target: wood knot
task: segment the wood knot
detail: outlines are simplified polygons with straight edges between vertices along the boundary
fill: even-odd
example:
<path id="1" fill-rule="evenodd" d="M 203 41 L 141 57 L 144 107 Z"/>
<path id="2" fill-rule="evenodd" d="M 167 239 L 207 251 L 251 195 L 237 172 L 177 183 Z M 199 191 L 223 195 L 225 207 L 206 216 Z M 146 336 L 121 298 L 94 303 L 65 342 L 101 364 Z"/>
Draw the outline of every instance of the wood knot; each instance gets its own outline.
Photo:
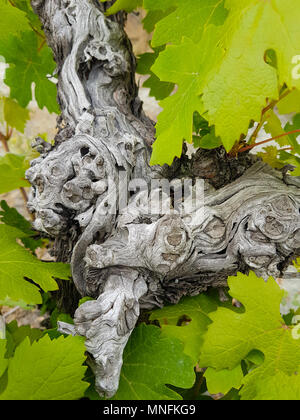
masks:
<path id="1" fill-rule="evenodd" d="M 182 233 L 172 233 L 167 236 L 167 242 L 171 245 L 175 247 L 176 246 L 180 245 L 181 242 L 183 237 Z"/>

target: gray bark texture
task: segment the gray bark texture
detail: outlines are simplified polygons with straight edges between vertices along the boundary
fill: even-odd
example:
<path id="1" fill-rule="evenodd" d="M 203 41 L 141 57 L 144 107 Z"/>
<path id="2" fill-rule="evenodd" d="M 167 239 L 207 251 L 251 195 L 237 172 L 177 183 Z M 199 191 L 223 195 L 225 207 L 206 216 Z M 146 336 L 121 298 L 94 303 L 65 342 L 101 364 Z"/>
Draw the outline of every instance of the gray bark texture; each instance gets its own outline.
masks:
<path id="1" fill-rule="evenodd" d="M 196 295 L 212 287 L 226 286 L 227 277 L 240 271 L 246 273 L 251 269 L 266 279 L 270 276 L 279 277 L 294 257 L 300 254 L 300 179 L 272 169 L 267 165 L 246 154 L 238 158 L 229 158 L 222 149 L 207 152 L 200 150 L 189 159 L 185 154 L 170 167 L 150 167 L 151 146 L 155 136 L 154 124 L 144 115 L 135 82 L 135 62 L 130 43 L 122 27 L 124 16 L 120 14 L 111 18 L 104 17 L 104 6 L 96 0 L 32 0 L 33 8 L 40 18 L 57 64 L 58 86 L 58 99 L 61 111 L 55 145 L 51 148 L 38 138 L 35 145 L 41 156 L 33 161 L 26 175 L 32 186 L 28 207 L 35 215 L 34 228 L 55 238 L 58 259 L 71 262 L 73 281 L 80 295 L 94 297 L 76 309 L 73 325 L 60 323 L 61 332 L 86 336 L 86 345 L 96 377 L 96 388 L 100 394 L 110 397 L 117 392 L 124 348 L 139 317 L 140 310 L 157 308 L 169 303 L 176 304 L 183 295 Z M 122 186 L 134 179 L 142 179 L 149 187 L 154 183 L 155 189 L 142 188 L 131 196 L 121 212 L 118 203 L 112 212 L 112 196 L 119 198 L 124 192 Z M 158 181 L 164 179 L 175 180 L 192 179 L 184 203 L 175 189 L 170 197 Z M 149 211 L 148 203 L 158 203 L 158 196 L 169 211 Z M 202 194 L 194 206 L 190 205 L 197 192 L 198 180 L 203 180 Z"/>

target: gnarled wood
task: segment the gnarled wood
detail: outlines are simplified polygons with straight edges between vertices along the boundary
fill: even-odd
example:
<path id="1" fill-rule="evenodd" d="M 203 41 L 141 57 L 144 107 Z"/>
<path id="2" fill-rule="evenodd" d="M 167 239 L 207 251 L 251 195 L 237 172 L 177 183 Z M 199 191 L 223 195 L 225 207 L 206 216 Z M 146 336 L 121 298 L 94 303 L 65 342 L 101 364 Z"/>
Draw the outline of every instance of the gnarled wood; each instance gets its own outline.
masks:
<path id="1" fill-rule="evenodd" d="M 40 17 L 58 66 L 58 99 L 62 111 L 55 146 L 50 149 L 39 139 L 37 146 L 41 154 L 27 172 L 27 177 L 33 186 L 28 208 L 36 214 L 35 228 L 67 243 L 68 247 L 64 252 L 70 258 L 74 283 L 82 296 L 91 296 L 97 300 L 85 302 L 76 312 L 73 326 L 61 323 L 60 328 L 65 332 L 85 336 L 88 351 L 92 355 L 98 392 L 111 397 L 117 390 L 124 348 L 138 318 L 140 309 L 148 309 L 178 302 L 183 295 L 196 295 L 210 287 L 224 286 L 228 276 L 251 269 L 265 278 L 279 276 L 295 254 L 300 255 L 300 180 L 282 174 L 259 162 L 252 164 L 250 157 L 241 168 L 236 165 L 238 179 L 228 184 L 217 181 L 214 173 L 212 183 L 197 181 L 197 177 L 207 170 L 207 162 L 199 160 L 199 154 L 184 163 L 185 170 L 181 170 L 181 161 L 177 161 L 172 169 L 150 167 L 149 162 L 154 133 L 152 123 L 143 115 L 134 80 L 135 62 L 128 39 L 118 22 L 104 17 L 103 8 L 96 0 L 32 0 L 33 7 Z M 166 172 L 169 178 L 191 176 L 192 182 L 188 184 L 184 203 L 178 192 L 182 190 L 178 180 L 172 195 L 166 194 L 162 179 Z M 124 208 L 119 207 L 127 183 L 134 179 L 143 181 L 141 190 L 130 197 Z M 148 207 L 158 205 L 162 196 L 163 210 Z M 199 189 L 202 193 L 193 205 L 193 199 Z M 161 179 L 162 185 L 154 183 Z"/>

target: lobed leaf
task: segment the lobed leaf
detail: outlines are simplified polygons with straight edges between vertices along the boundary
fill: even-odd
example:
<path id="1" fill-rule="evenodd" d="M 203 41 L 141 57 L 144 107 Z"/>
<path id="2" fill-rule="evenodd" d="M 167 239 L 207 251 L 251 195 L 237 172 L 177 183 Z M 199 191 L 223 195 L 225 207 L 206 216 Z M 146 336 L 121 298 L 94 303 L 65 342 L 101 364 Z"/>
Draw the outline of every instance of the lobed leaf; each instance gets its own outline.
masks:
<path id="1" fill-rule="evenodd" d="M 300 349 L 299 342 L 293 338 L 291 328 L 285 324 L 280 314 L 280 304 L 283 296 L 283 292 L 271 277 L 266 283 L 262 278 L 257 278 L 255 274 L 251 272 L 248 277 L 239 273 L 237 277 L 229 277 L 230 295 L 244 305 L 244 313 L 236 313 L 224 308 L 218 308 L 216 312 L 209 315 L 213 322 L 209 327 L 204 339 L 201 356 L 201 365 L 219 370 L 235 368 L 252 350 L 258 350 L 264 354 L 264 362 L 245 376 L 241 393 L 242 398 L 247 399 L 251 394 L 251 399 L 260 398 L 260 384 L 268 378 L 269 384 L 274 384 L 274 376 L 279 373 L 290 377 L 292 385 L 294 381 L 293 376 L 300 366 Z M 275 399 L 274 390 L 270 386 L 269 393 L 270 399 Z"/>
<path id="2" fill-rule="evenodd" d="M 63 263 L 41 262 L 33 255 L 22 246 L 16 242 L 16 238 L 22 238 L 24 234 L 17 229 L 6 225 L 0 225 L 0 300 L 24 301 L 27 304 L 34 304 L 43 303 L 37 285 L 45 291 L 53 290 L 57 290 L 58 287 L 54 277 L 68 280 L 70 276 L 70 269 L 68 265 Z M 32 280 L 35 284 L 24 279 L 26 278 Z"/>
<path id="3" fill-rule="evenodd" d="M 286 85 L 288 89 L 300 88 L 300 79 L 297 72 L 298 46 L 300 42 L 300 34 L 299 27 L 300 11 L 296 0 L 274 0 L 267 2 L 256 0 L 225 0 L 224 11 L 215 15 L 216 21 L 211 21 L 212 14 L 207 15 L 207 20 L 203 22 L 195 30 L 195 25 L 188 25 L 179 13 L 181 5 L 178 1 L 178 9 L 157 23 L 154 35 L 154 46 L 163 43 L 177 43 L 176 47 L 170 45 L 159 56 L 152 69 L 160 80 L 172 82 L 178 85 L 178 92 L 160 103 L 163 109 L 158 119 L 157 130 L 157 140 L 154 145 L 152 164 L 171 163 L 174 157 L 181 154 L 183 139 L 191 143 L 192 135 L 192 114 L 197 111 L 206 118 L 210 126 L 215 126 L 215 136 L 219 137 L 228 152 L 241 137 L 247 134 L 250 121 L 260 121 L 261 113 L 268 100 L 277 100 L 279 96 L 279 86 Z M 212 7 L 212 1 L 206 0 L 201 3 L 201 7 L 192 6 L 195 16 L 202 7 Z M 178 27 L 174 32 L 174 22 L 170 20 L 177 16 L 179 26 L 185 22 L 182 28 Z M 166 25 L 160 35 L 158 27 Z M 223 2 L 216 2 L 218 6 Z"/>
<path id="4" fill-rule="evenodd" d="M 135 329 L 125 349 L 119 389 L 114 398 L 116 400 L 160 400 L 181 399 L 180 395 L 166 386 L 168 384 L 183 388 L 192 388 L 195 378 L 192 360 L 183 352 L 183 345 L 175 338 L 165 336 L 156 326 L 142 324 Z"/>
<path id="5" fill-rule="evenodd" d="M 0 39 L 6 38 L 12 35 L 20 35 L 22 31 L 30 30 L 29 22 L 25 13 L 17 8 L 11 5 L 8 0 L 0 0 L 0 16 L 6 17 L 1 19 L 0 20 Z"/>
<path id="6" fill-rule="evenodd" d="M 62 335 L 57 339 L 51 340 L 47 334 L 37 342 L 31 344 L 28 337 L 17 347 L 13 358 L 9 359 L 8 366 L 8 383 L 6 388 L 0 396 L 0 400 L 71 400 L 78 399 L 83 396 L 88 384 L 82 381 L 86 368 L 82 366 L 85 360 L 85 348 L 83 338 L 69 336 L 65 339 Z"/>
<path id="7" fill-rule="evenodd" d="M 10 66 L 6 71 L 5 82 L 10 88 L 10 96 L 18 101 L 22 107 L 26 107 L 32 98 L 32 83 L 35 83 L 35 97 L 38 104 L 41 109 L 45 106 L 50 112 L 59 112 L 58 105 L 56 99 L 56 85 L 49 80 L 47 76 L 52 74 L 55 68 L 55 63 L 50 49 L 46 46 L 39 50 L 38 45 L 38 40 L 36 34 L 32 31 L 27 31 L 23 33 L 21 38 L 10 36 L 9 38 L 0 40 L 0 53 L 5 57 L 6 61 Z"/>
<path id="8" fill-rule="evenodd" d="M 0 194 L 22 187 L 30 187 L 29 181 L 25 180 L 25 171 L 28 169 L 29 165 L 25 157 L 26 156 L 13 154 L 8 152 L 5 156 L 0 156 Z"/>

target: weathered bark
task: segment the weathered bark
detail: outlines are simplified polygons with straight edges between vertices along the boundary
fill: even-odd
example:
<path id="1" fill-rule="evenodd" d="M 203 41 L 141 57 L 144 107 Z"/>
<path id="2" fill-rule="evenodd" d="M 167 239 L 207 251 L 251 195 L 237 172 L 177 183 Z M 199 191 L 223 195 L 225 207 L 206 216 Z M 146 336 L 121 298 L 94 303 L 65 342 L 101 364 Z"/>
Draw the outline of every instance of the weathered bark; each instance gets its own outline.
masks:
<path id="1" fill-rule="evenodd" d="M 103 6 L 96 0 L 32 0 L 33 7 L 42 21 L 49 44 L 53 50 L 58 70 L 58 100 L 62 111 L 55 146 L 50 149 L 38 144 L 41 156 L 33 162 L 26 175 L 33 186 L 29 207 L 36 215 L 35 228 L 56 238 L 61 260 L 71 262 L 74 283 L 82 296 L 91 296 L 97 300 L 85 302 L 76 312 L 73 326 L 61 324 L 61 331 L 85 336 L 87 349 L 92 356 L 98 392 L 111 397 L 117 390 L 124 348 L 138 318 L 140 309 L 150 309 L 177 302 L 184 295 L 196 295 L 210 287 L 225 286 L 228 275 L 251 270 L 264 277 L 279 276 L 294 256 L 300 252 L 300 179 L 290 177 L 246 156 L 239 160 L 221 159 L 222 149 L 207 156 L 200 151 L 191 159 L 177 160 L 171 168 L 150 167 L 149 162 L 154 134 L 154 125 L 143 113 L 134 79 L 135 63 L 130 44 L 119 22 L 103 16 Z M 180 193 L 182 186 L 177 183 L 171 196 L 166 194 L 163 184 L 153 187 L 154 180 L 191 177 L 192 183 L 186 185 L 186 198 L 183 203 Z M 129 197 L 129 202 L 121 211 L 119 200 L 129 180 L 143 179 L 148 187 Z M 200 177 L 211 179 L 204 182 L 204 190 L 196 203 L 193 198 L 197 192 Z M 152 211 L 147 204 L 157 205 L 161 194 L 164 209 Z M 220 174 L 225 176 L 224 167 L 233 173 L 227 178 L 221 179 Z M 112 209 L 117 198 L 116 208 Z"/>

